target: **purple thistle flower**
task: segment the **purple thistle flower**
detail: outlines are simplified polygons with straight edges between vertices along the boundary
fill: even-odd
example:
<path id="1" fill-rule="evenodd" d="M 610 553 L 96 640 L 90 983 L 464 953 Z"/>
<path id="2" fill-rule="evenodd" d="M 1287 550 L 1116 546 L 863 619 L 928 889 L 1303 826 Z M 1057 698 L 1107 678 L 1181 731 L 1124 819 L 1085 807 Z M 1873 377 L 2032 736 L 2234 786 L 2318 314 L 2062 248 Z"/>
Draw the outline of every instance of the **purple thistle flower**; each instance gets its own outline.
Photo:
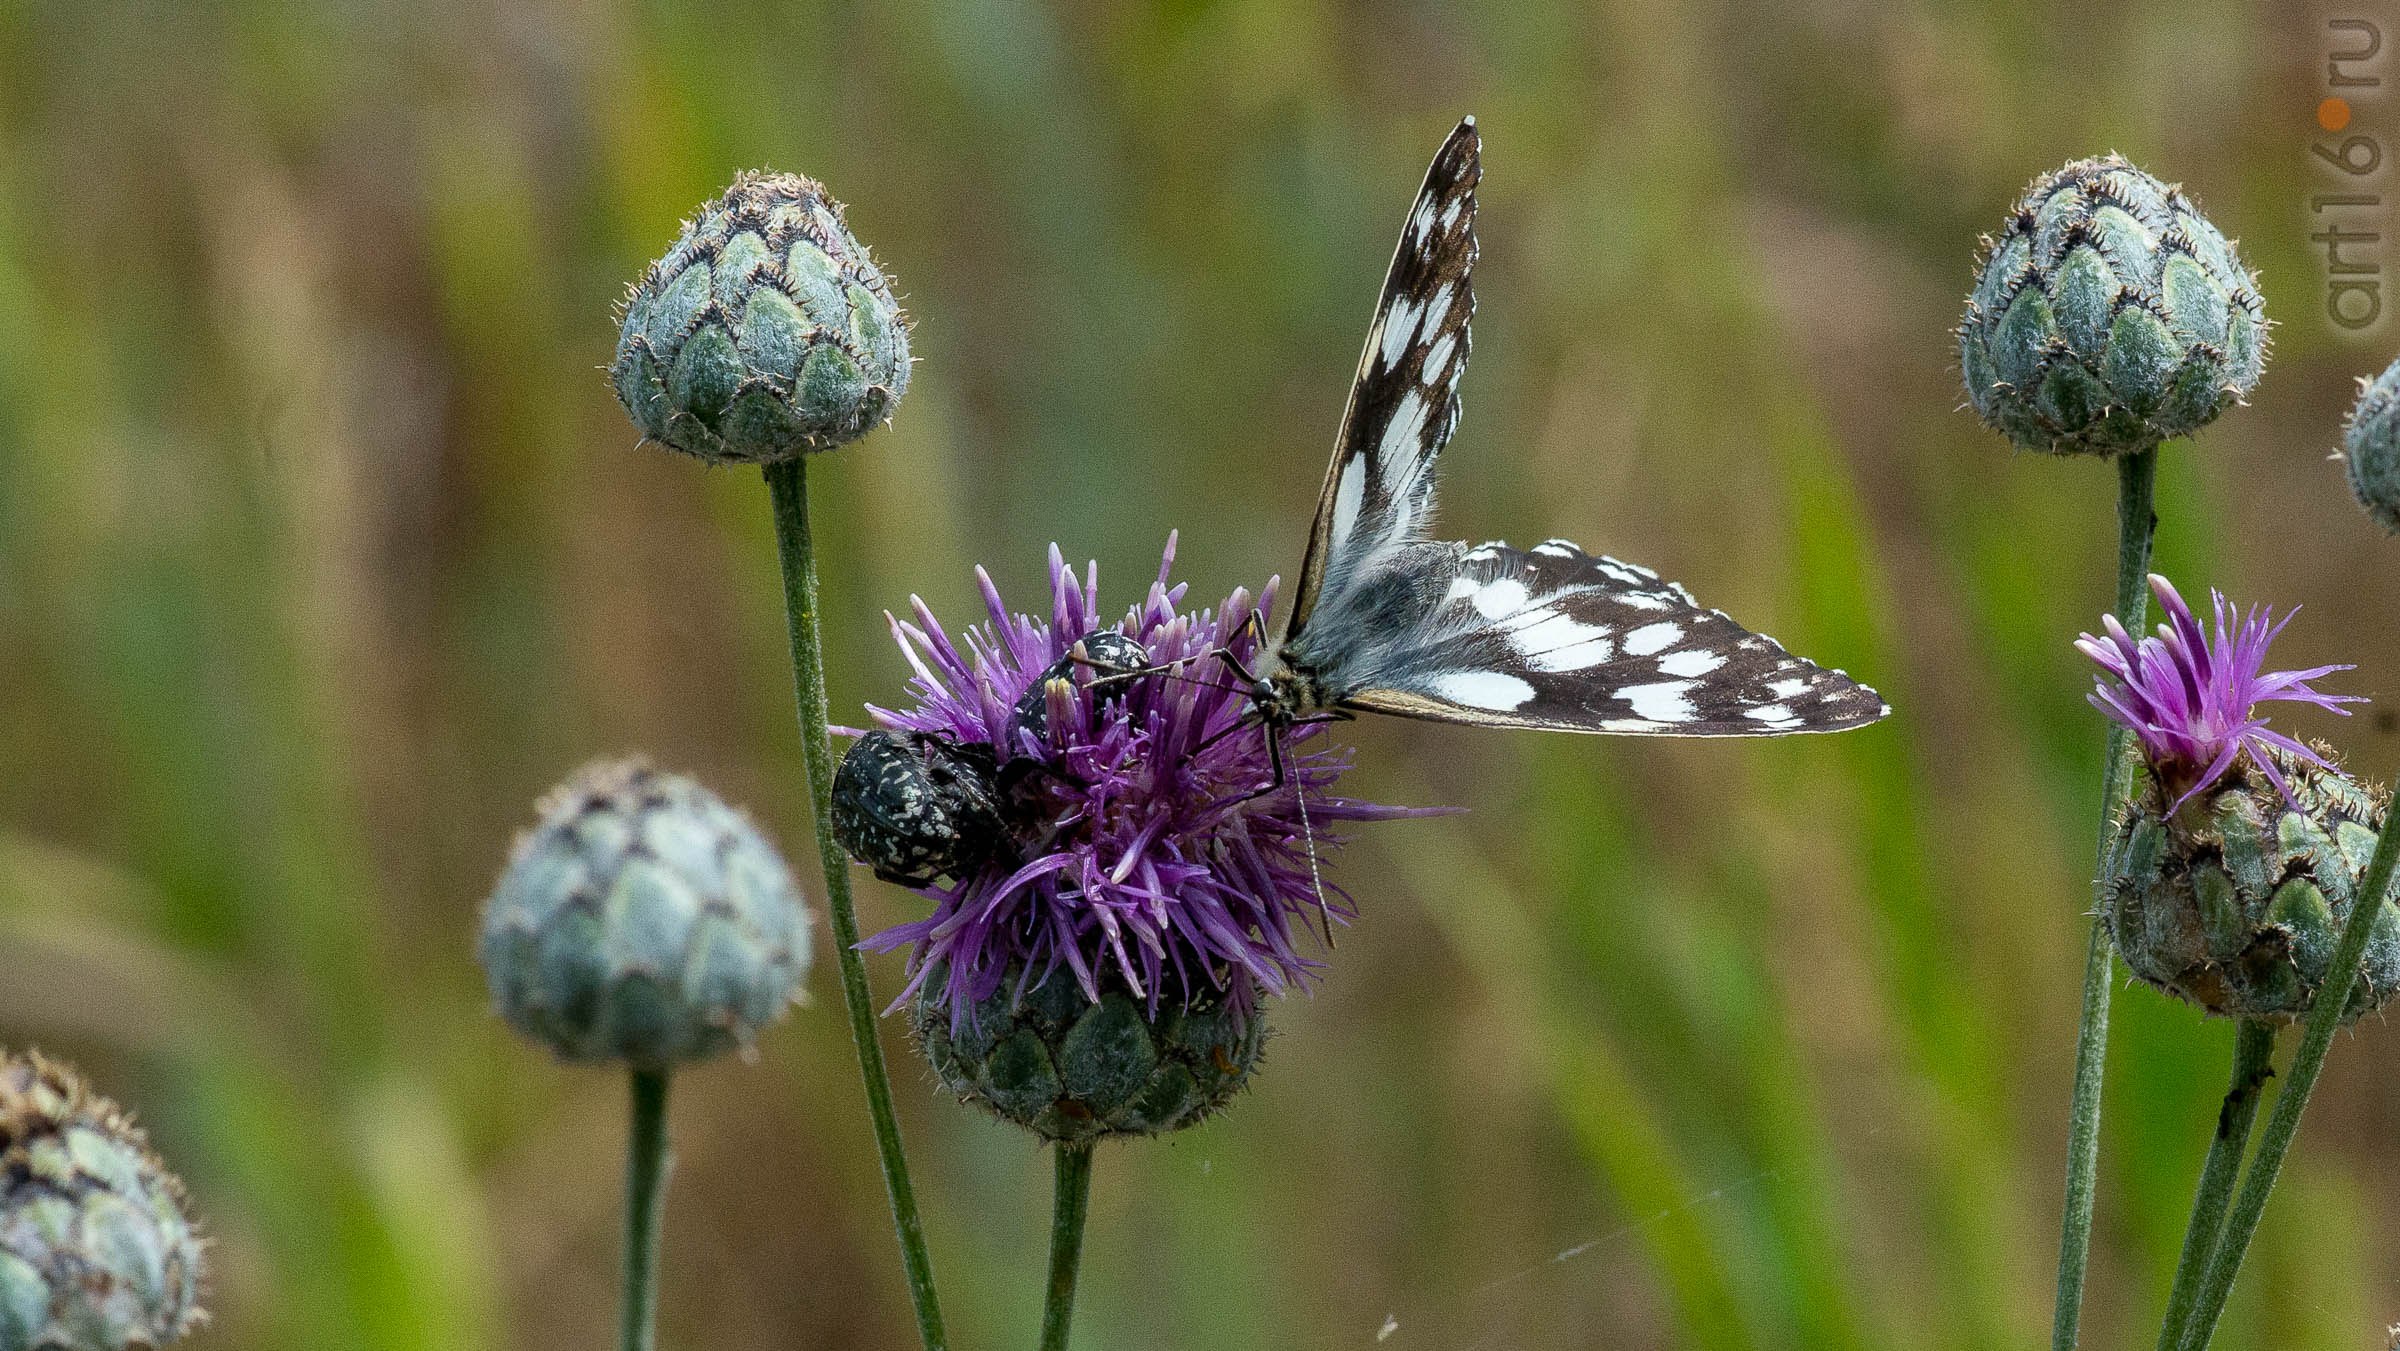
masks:
<path id="1" fill-rule="evenodd" d="M 2270 730 L 2254 706 L 2274 699 L 2306 703 L 2347 715 L 2341 704 L 2366 701 L 2360 696 L 2326 694 L 2309 687 L 2310 680 L 2355 667 L 2340 663 L 2293 671 L 2263 672 L 2266 651 L 2298 609 L 2277 620 L 2261 605 L 2241 614 L 2212 588 L 2213 640 L 2166 578 L 2152 573 L 2148 580 L 2167 617 L 2153 637 L 2135 640 L 2113 616 L 2103 616 L 2106 639 L 2080 634 L 2075 646 L 2107 672 L 2089 698 L 2096 708 L 2133 731 L 2163 789 L 2173 794 L 2169 815 L 2195 794 L 2219 782 L 2244 753 L 2289 801 L 2293 796 L 2270 752 L 2280 752 L 2306 764 L 2331 769 L 2322 755 L 2287 735 Z"/>
<path id="2" fill-rule="evenodd" d="M 1043 736 L 1024 726 L 1014 710 L 1029 689 L 1083 637 L 1103 628 L 1094 563 L 1080 580 L 1052 545 L 1050 621 L 1010 612 L 986 572 L 976 571 L 990 618 L 953 640 L 921 600 L 911 597 L 914 623 L 891 617 L 894 635 L 915 672 L 911 710 L 868 709 L 882 726 L 989 748 L 1002 769 L 1018 846 L 954 885 L 920 889 L 936 903 L 930 916 L 867 937 L 861 946 L 878 952 L 913 944 L 899 1008 L 941 971 L 954 1028 L 1016 968 L 1030 990 L 1064 967 L 1091 1001 L 1110 983 L 1158 1011 L 1163 1000 L 1181 1007 L 1215 990 L 1246 1017 L 1259 988 L 1280 994 L 1314 977 L 1322 964 L 1301 952 L 1292 930 L 1355 917 L 1347 893 L 1318 879 L 1318 861 L 1343 839 L 1328 824 L 1425 814 L 1331 795 L 1328 789 L 1351 762 L 1347 750 L 1302 747 L 1320 727 L 1285 732 L 1286 784 L 1275 790 L 1265 731 L 1243 722 L 1252 698 L 1216 654 L 1222 650 L 1247 665 L 1257 657 L 1276 583 L 1256 601 L 1239 588 L 1215 611 L 1179 612 L 1188 586 L 1168 583 L 1176 543 L 1171 534 L 1157 580 L 1116 626 L 1165 671 L 1093 684 L 1093 673 L 1051 683 Z"/>

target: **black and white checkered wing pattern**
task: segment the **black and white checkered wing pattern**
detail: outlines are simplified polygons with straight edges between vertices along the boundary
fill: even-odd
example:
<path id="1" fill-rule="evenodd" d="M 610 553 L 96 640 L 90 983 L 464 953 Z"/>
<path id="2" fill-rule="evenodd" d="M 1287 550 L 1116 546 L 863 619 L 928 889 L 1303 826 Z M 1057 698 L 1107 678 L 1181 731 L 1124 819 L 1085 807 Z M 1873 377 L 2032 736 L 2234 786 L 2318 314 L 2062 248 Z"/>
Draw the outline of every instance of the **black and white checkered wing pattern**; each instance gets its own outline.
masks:
<path id="1" fill-rule="evenodd" d="M 1472 117 L 1454 129 L 1435 158 L 1403 227 L 1368 335 L 1319 502 L 1286 638 L 1298 635 L 1319 607 L 1339 608 L 1361 581 L 1410 543 L 1422 540 L 1433 508 L 1436 458 L 1459 420 L 1458 384 L 1468 362 L 1474 298 L 1470 274 L 1476 258 L 1475 193 L 1480 178 L 1479 139 Z"/>
<path id="2" fill-rule="evenodd" d="M 1527 552 L 1496 543 L 1455 550 L 1454 567 L 1437 570 L 1415 589 L 1417 613 L 1397 639 L 1358 653 L 1359 664 L 1342 674 L 1341 706 L 1442 721 L 1597 733 L 1693 736 L 1755 736 L 1844 730 L 1880 720 L 1890 709 L 1872 688 L 1785 651 L 1778 643 L 1696 603 L 1684 589 L 1643 568 L 1587 554 L 1571 543 L 1552 539 Z"/>

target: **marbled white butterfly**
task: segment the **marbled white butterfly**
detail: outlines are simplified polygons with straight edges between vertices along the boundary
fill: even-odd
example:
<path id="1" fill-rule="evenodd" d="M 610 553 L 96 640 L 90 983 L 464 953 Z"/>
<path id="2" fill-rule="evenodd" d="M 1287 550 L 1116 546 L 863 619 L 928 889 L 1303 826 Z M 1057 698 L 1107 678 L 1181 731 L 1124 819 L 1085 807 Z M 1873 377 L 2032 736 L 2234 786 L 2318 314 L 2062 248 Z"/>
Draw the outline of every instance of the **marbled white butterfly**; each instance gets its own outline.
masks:
<path id="1" fill-rule="evenodd" d="M 1479 138 L 1471 116 L 1454 130 L 1434 160 L 1404 225 L 1366 342 L 1321 494 L 1289 619 L 1261 670 L 1246 671 L 1258 717 L 1273 729 L 1365 711 L 1468 724 L 1631 735 L 1752 736 L 1845 730 L 1877 721 L 1890 711 L 1874 690 L 1786 651 L 1650 572 L 1554 539 L 1521 551 L 1499 541 L 1475 546 L 1426 539 L 1434 499 L 1435 460 L 1460 419 L 1458 388 L 1470 350 Z"/>

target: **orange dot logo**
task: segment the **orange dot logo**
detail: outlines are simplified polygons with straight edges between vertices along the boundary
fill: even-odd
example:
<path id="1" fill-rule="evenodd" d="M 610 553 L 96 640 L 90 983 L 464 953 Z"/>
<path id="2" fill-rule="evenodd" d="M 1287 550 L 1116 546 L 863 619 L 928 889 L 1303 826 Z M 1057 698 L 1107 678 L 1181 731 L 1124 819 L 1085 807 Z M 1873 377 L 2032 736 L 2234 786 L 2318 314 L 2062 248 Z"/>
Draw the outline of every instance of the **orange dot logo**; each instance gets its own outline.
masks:
<path id="1" fill-rule="evenodd" d="M 2320 102 L 2317 111 L 2317 119 L 2321 127 L 2328 131 L 2340 131 L 2348 125 L 2351 119 L 2351 109 L 2347 101 L 2339 97 L 2327 97 Z"/>

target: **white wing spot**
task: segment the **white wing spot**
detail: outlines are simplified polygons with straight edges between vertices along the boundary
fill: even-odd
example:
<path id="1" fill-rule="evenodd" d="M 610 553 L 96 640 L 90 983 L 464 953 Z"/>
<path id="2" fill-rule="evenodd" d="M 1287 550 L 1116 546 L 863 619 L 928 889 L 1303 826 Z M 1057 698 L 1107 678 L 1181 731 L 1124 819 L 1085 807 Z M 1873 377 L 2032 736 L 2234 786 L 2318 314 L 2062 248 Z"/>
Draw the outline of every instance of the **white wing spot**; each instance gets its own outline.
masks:
<path id="1" fill-rule="evenodd" d="M 1615 733 L 1640 733 L 1661 730 L 1662 724 L 1647 719 L 1633 718 L 1631 719 L 1612 719 L 1602 720 L 1599 724 L 1602 731 Z"/>
<path id="2" fill-rule="evenodd" d="M 1684 634 L 1680 625 L 1670 621 L 1660 621 L 1634 630 L 1625 638 L 1625 651 L 1630 655 L 1650 655 L 1661 651 L 1679 641 Z"/>
<path id="3" fill-rule="evenodd" d="M 1582 670 L 1607 662 L 1613 654 L 1612 646 L 1606 637 L 1594 637 L 1583 641 L 1528 656 L 1527 663 L 1531 668 L 1547 672 L 1565 672 Z"/>
<path id="4" fill-rule="evenodd" d="M 1768 686 L 1770 693 L 1778 700 L 1790 699 L 1804 692 L 1811 683 L 1803 677 L 1772 681 Z"/>
<path id="5" fill-rule="evenodd" d="M 1496 541 L 1477 546 L 1461 557 L 1463 562 L 1485 562 L 1494 561 L 1498 558 L 1500 550 L 1506 548 L 1505 542 Z"/>
<path id="6" fill-rule="evenodd" d="M 1665 723 L 1676 723 L 1692 720 L 1696 711 L 1686 695 L 1694 682 L 1687 680 L 1674 680 L 1649 684 L 1627 686 L 1617 691 L 1617 697 L 1628 703 L 1639 717 Z"/>
<path id="7" fill-rule="evenodd" d="M 1651 611 L 1663 611 L 1675 608 L 1671 601 L 1656 593 L 1645 591 L 1629 591 L 1618 594 L 1615 599 L 1629 608 Z"/>
<path id="8" fill-rule="evenodd" d="M 1496 671 L 1465 671 L 1443 673 L 1432 678 L 1427 686 L 1435 696 L 1463 706 L 1501 711 L 1518 709 L 1533 697 L 1535 692 L 1531 684 L 1516 676 Z"/>
<path id="9" fill-rule="evenodd" d="M 1532 669 L 1553 672 L 1581 670 L 1608 660 L 1614 651 L 1609 631 L 1546 608 L 1533 612 L 1539 618 L 1510 634 L 1511 643 Z"/>
<path id="10" fill-rule="evenodd" d="M 1435 219 L 1435 199 L 1431 196 L 1426 196 L 1412 217 L 1411 226 L 1420 252 L 1429 252 L 1433 243 L 1432 229 Z"/>
<path id="11" fill-rule="evenodd" d="M 1352 534 L 1362 508 L 1366 462 L 1364 456 L 1354 456 L 1345 467 L 1337 492 L 1331 529 L 1330 542 L 1336 551 Z"/>
<path id="12" fill-rule="evenodd" d="M 1478 590 L 1481 584 L 1475 579 L 1467 576 L 1460 576 L 1454 578 L 1444 596 L 1444 603 L 1454 602 L 1471 596 Z"/>
<path id="13" fill-rule="evenodd" d="M 1454 198 L 1446 204 L 1440 216 L 1440 224 L 1445 233 L 1457 218 L 1462 206 L 1462 199 Z"/>
<path id="14" fill-rule="evenodd" d="M 1705 675 L 1723 666 L 1727 659 L 1719 653 L 1697 649 L 1667 654 L 1659 659 L 1658 667 L 1663 674 L 1675 677 L 1697 677 Z"/>
<path id="15" fill-rule="evenodd" d="M 1552 606 L 1543 605 L 1527 609 L 1512 617 L 1514 622 L 1501 626 L 1513 645 L 1529 654 L 1570 643 L 1581 642 L 1597 636 L 1613 636 L 1607 629 L 1573 617 Z"/>
<path id="16" fill-rule="evenodd" d="M 1444 370 L 1456 344 L 1456 334 L 1445 334 L 1428 349 L 1423 368 L 1423 372 L 1428 384 Z"/>
<path id="17" fill-rule="evenodd" d="M 1420 450 L 1430 406 L 1421 391 L 1412 389 L 1403 396 L 1381 438 L 1378 449 L 1381 475 L 1386 492 L 1395 497 L 1401 496 L 1401 487 L 1414 476 L 1421 461 Z"/>
<path id="18" fill-rule="evenodd" d="M 1560 539 L 1551 539 L 1543 542 L 1535 547 L 1531 552 L 1554 557 L 1573 557 L 1581 552 L 1573 543 Z"/>
<path id="19" fill-rule="evenodd" d="M 1432 293 L 1427 303 L 1422 325 L 1426 332 L 1432 332 L 1441 325 L 1454 296 L 1454 284 L 1446 282 Z"/>
<path id="20" fill-rule="evenodd" d="M 1743 717 L 1767 723 L 1772 726 L 1788 725 L 1799 721 L 1798 715 L 1782 704 L 1766 704 L 1743 710 Z"/>
<path id="21" fill-rule="evenodd" d="M 1514 613 L 1523 608 L 1528 598 L 1528 588 L 1516 578 L 1499 578 L 1479 586 L 1472 597 L 1472 604 L 1478 613 L 1489 619 L 1498 619 Z"/>
<path id="22" fill-rule="evenodd" d="M 1383 318 L 1380 336 L 1380 366 L 1387 370 L 1394 367 L 1414 336 L 1415 328 L 1415 307 L 1407 298 L 1401 297 L 1394 300 Z"/>

